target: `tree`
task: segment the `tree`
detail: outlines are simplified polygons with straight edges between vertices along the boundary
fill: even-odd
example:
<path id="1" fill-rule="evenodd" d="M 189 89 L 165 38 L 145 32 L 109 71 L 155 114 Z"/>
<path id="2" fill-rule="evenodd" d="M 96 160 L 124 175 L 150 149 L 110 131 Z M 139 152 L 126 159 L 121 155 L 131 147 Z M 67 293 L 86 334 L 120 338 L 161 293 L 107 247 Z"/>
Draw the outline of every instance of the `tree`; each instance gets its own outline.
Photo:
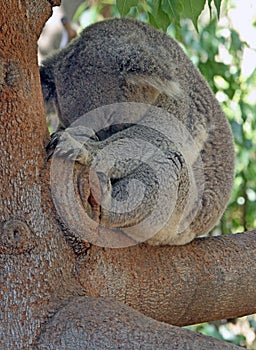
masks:
<path id="1" fill-rule="evenodd" d="M 175 327 L 210 320 L 244 315 L 256 312 L 255 301 L 256 293 L 253 283 L 256 273 L 255 237 L 253 232 L 239 235 L 197 240 L 186 246 L 178 247 L 150 247 L 144 244 L 122 249 L 107 249 L 87 245 L 78 239 L 71 241 L 66 229 L 60 226 L 50 193 L 50 163 L 46 160 L 45 146 L 49 138 L 44 115 L 37 61 L 37 40 L 46 20 L 51 14 L 52 6 L 59 5 L 59 0 L 26 1 L 8 0 L 0 3 L 0 102 L 1 106 L 0 145 L 0 177 L 1 181 L 0 198 L 1 308 L 0 343 L 2 349 L 113 349 L 117 348 L 172 349 L 239 349 L 234 346 Z M 74 183 L 84 170 L 77 166 Z M 163 321 L 172 325 L 158 322 Z"/>

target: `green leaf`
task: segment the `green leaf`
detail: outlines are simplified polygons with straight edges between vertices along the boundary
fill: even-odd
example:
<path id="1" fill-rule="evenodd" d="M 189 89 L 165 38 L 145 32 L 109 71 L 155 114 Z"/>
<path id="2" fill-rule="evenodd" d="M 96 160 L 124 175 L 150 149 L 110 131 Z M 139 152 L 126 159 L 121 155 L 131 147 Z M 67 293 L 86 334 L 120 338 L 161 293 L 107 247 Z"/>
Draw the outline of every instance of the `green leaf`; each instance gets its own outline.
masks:
<path id="1" fill-rule="evenodd" d="M 212 10 L 212 0 L 208 0 L 208 6 L 211 14 Z"/>
<path id="2" fill-rule="evenodd" d="M 183 12 L 183 16 L 191 19 L 194 25 L 198 32 L 198 30 L 197 22 L 199 16 L 203 10 L 206 2 L 206 0 L 183 0 L 183 5 L 184 9 Z"/>
<path id="3" fill-rule="evenodd" d="M 218 20 L 220 16 L 220 9 L 222 0 L 208 0 L 208 5 L 211 15 L 213 11 L 212 2 L 214 2 L 217 12 Z"/>
<path id="4" fill-rule="evenodd" d="M 119 12 L 121 16 L 122 17 L 126 16 L 129 12 L 131 8 L 138 5 L 139 1 L 137 0 L 116 0 L 116 5 Z"/>
<path id="5" fill-rule="evenodd" d="M 182 2 L 181 0 L 162 0 L 161 3 L 161 8 L 168 16 L 171 20 L 177 23 L 181 22 L 180 21 L 180 18 L 183 11 L 183 7 Z"/>
<path id="6" fill-rule="evenodd" d="M 157 28 L 166 31 L 171 22 L 171 21 L 168 15 L 163 10 L 161 6 L 161 1 L 154 1 L 151 5 L 151 10 L 149 14 L 148 12 L 149 18 L 150 24 L 151 24 Z"/>
<path id="7" fill-rule="evenodd" d="M 243 145 L 243 132 L 242 125 L 234 120 L 231 121 L 231 126 L 232 130 L 235 140 L 238 145 Z"/>
<path id="8" fill-rule="evenodd" d="M 220 13 L 221 1 L 223 0 L 214 0 L 214 3 L 217 10 L 218 18 L 220 17 Z"/>
<path id="9" fill-rule="evenodd" d="M 158 29 L 159 29 L 159 28 L 158 24 L 153 15 L 149 12 L 148 11 L 149 24 L 150 24 L 154 27 Z"/>
<path id="10" fill-rule="evenodd" d="M 237 52 L 242 50 L 243 48 L 244 43 L 241 40 L 238 33 L 234 30 L 232 28 L 231 33 L 231 43 L 230 50 L 237 54 Z"/>

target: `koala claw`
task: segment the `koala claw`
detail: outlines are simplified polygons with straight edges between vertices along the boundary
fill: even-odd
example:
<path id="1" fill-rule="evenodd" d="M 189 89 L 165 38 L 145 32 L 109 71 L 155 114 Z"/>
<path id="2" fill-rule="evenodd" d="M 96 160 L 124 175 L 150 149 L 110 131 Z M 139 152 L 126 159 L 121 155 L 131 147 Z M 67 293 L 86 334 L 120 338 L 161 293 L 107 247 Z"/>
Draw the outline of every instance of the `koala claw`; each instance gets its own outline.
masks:
<path id="1" fill-rule="evenodd" d="M 51 138 L 46 147 L 47 159 L 47 161 L 51 158 L 55 150 L 60 138 L 60 132 L 56 132 L 51 135 Z"/>
<path id="2" fill-rule="evenodd" d="M 87 164 L 87 165 L 91 162 L 93 158 L 91 153 L 89 149 L 87 149 L 83 143 L 76 140 L 71 134 L 66 131 L 58 131 L 52 135 L 51 139 L 48 144 L 46 148 L 47 154 L 47 159 L 50 159 L 54 153 L 57 157 L 61 157 L 72 161 L 76 161 L 82 164 Z"/>

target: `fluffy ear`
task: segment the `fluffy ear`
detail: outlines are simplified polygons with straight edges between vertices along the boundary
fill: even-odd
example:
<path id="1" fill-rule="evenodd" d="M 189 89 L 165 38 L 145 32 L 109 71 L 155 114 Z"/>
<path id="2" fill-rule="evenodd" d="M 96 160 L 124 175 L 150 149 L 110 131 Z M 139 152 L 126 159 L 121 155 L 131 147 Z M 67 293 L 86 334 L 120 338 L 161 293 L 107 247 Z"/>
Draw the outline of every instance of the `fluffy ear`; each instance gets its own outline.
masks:
<path id="1" fill-rule="evenodd" d="M 165 79 L 161 79 L 160 77 L 152 75 L 153 76 L 137 75 L 130 75 L 126 78 L 126 82 L 129 84 L 133 84 L 136 86 L 147 88 L 152 91 L 152 93 L 156 99 L 160 94 L 164 94 L 173 99 L 177 99 L 182 95 L 182 91 L 180 87 L 178 82 L 173 81 Z"/>
<path id="2" fill-rule="evenodd" d="M 143 93 L 147 101 L 149 95 L 155 99 L 161 94 L 166 95 L 172 99 L 178 99 L 183 94 L 180 86 L 176 78 L 176 63 L 170 62 L 162 63 L 163 57 L 156 57 L 155 51 L 148 48 L 146 50 L 142 43 L 136 44 L 138 40 L 135 36 L 133 39 L 135 44 L 132 47 L 130 42 L 126 45 L 124 45 L 117 49 L 116 54 L 116 62 L 121 76 L 125 78 L 126 84 L 132 88 L 133 85 L 136 91 Z M 168 52 L 166 52 L 166 57 L 168 57 Z"/>

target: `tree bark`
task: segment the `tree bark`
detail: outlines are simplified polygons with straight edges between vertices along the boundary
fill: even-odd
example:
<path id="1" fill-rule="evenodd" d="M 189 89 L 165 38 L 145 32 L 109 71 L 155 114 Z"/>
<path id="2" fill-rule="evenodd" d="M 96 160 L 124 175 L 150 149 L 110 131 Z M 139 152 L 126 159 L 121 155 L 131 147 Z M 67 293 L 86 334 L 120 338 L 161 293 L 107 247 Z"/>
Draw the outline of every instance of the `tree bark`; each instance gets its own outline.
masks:
<path id="1" fill-rule="evenodd" d="M 51 15 L 53 1 L 44 0 L 36 2 L 32 0 L 21 1 L 15 0 L 0 1 L 0 160 L 0 267 L 0 349 L 28 349 L 33 343 L 41 328 L 41 324 L 45 323 L 50 313 L 55 310 L 61 304 L 61 300 L 72 295 L 79 295 L 82 289 L 77 282 L 73 273 L 75 258 L 73 251 L 67 244 L 54 218 L 54 208 L 51 201 L 49 186 L 49 175 L 46 167 L 45 144 L 49 136 L 45 121 L 37 61 L 37 39 L 47 18 Z"/>
<path id="2" fill-rule="evenodd" d="M 8 0 L 0 2 L 0 207 L 0 349 L 32 349 L 37 341 L 37 348 L 62 349 L 54 345 L 63 340 L 67 345 L 64 349 L 80 349 L 87 346 L 91 349 L 109 349 L 118 348 L 118 342 L 125 348 L 137 348 L 142 338 L 144 349 L 154 349 L 160 340 L 160 348 L 177 349 L 237 349 L 234 345 L 226 345 L 210 338 L 203 337 L 178 328 L 154 321 L 117 302 L 88 297 L 93 296 L 111 296 L 157 319 L 181 325 L 220 317 L 235 316 L 255 311 L 255 293 L 252 282 L 255 277 L 255 246 L 253 234 L 220 238 L 198 240 L 184 247 L 150 247 L 143 245 L 122 249 L 105 249 L 81 243 L 86 252 L 76 254 L 75 243 L 69 245 L 58 222 L 50 191 L 50 167 L 45 155 L 45 145 L 49 137 L 45 121 L 37 63 L 37 40 L 44 23 L 51 13 L 52 6 L 60 4 L 58 0 L 44 0 L 36 2 L 32 0 Z M 81 342 L 76 344 L 76 333 Z M 237 306 L 238 294 L 241 298 Z M 98 341 L 99 347 L 92 345 Z"/>
<path id="3" fill-rule="evenodd" d="M 175 247 L 173 246 L 155 247 L 143 245 L 120 249 L 102 249 L 95 246 L 88 250 L 87 255 L 81 256 L 77 268 L 81 283 L 91 296 L 112 297 L 132 307 L 146 315 L 160 321 L 175 325 L 181 326 L 228 318 L 233 318 L 256 313 L 256 291 L 254 282 L 256 278 L 256 231 L 234 235 L 197 239 L 187 245 Z"/>
<path id="4" fill-rule="evenodd" d="M 242 348 L 230 344 L 183 329 L 158 322 L 141 314 L 122 304 L 110 299 L 106 299 L 87 297 L 89 298 L 78 298 L 74 300 L 65 308 L 60 309 L 53 319 L 47 324 L 36 344 L 36 349 L 41 350 L 45 349 L 50 350 L 83 349 L 98 350 L 124 350 L 131 349 L 154 350 L 158 349 L 165 350 L 185 350 L 183 349 L 196 350 L 204 349 L 211 350 L 237 350 Z M 55 335 L 54 340 L 52 335 L 53 331 Z"/>
<path id="5" fill-rule="evenodd" d="M 251 282 L 256 276 L 256 247 L 255 232 L 234 235 L 197 239 L 184 246 L 165 246 L 155 247 L 143 244 L 120 249 L 101 248 L 93 245 L 86 253 L 79 256 L 76 268 L 80 281 L 89 295 L 105 297 L 113 297 L 157 320 L 180 326 L 227 318 L 232 318 L 251 314 L 256 312 L 255 300 L 256 294 L 254 286 Z M 84 171 L 75 166 L 73 174 L 70 169 L 73 165 L 67 161 L 55 158 L 51 173 L 52 193 L 60 215 L 68 227 L 74 229 L 73 233 L 68 232 L 74 240 L 106 242 L 105 246 L 123 246 L 132 244 L 126 236 L 97 230 L 97 224 L 91 230 L 88 224 L 92 221 L 82 220 L 84 209 L 81 203 L 84 196 L 79 197 L 79 181 Z M 60 204 L 58 198 L 62 198 Z M 94 236 L 89 232 L 95 232 Z"/>

